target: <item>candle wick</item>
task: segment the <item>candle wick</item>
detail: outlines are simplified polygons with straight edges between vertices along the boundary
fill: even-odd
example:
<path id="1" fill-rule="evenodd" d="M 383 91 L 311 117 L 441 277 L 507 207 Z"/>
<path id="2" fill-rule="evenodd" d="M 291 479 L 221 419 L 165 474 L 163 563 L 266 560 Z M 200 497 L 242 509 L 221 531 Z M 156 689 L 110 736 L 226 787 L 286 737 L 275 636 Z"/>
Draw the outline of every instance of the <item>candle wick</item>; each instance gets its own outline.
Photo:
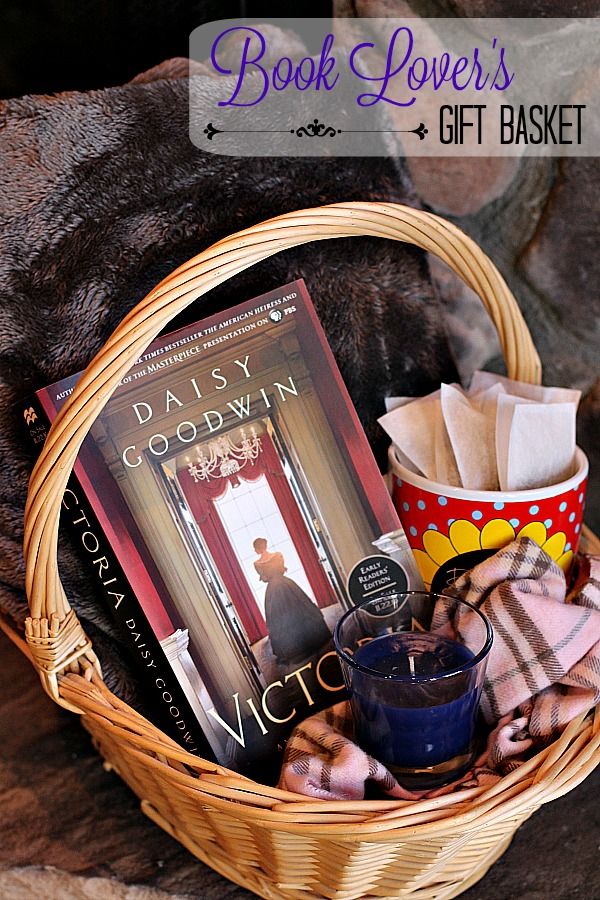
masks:
<path id="1" fill-rule="evenodd" d="M 410 672 L 411 676 L 415 677 L 416 676 L 415 667 L 414 656 L 410 655 L 409 654 L 408 659 Z"/>

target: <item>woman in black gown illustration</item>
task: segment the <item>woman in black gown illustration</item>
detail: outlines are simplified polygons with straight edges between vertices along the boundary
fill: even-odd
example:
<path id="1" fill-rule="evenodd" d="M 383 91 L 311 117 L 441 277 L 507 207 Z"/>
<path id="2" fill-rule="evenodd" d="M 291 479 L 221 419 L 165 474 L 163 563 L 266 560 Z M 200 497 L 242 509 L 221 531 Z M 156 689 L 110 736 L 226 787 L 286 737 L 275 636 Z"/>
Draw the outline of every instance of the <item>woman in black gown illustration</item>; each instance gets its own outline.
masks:
<path id="1" fill-rule="evenodd" d="M 267 629 L 273 653 L 279 663 L 283 665 L 307 660 L 331 642 L 331 633 L 321 612 L 297 583 L 285 576 L 286 569 L 284 557 L 280 551 L 269 552 L 267 539 L 257 538 L 252 544 L 259 557 L 254 563 L 254 567 L 262 581 L 267 583 L 265 598 L 265 616 Z"/>

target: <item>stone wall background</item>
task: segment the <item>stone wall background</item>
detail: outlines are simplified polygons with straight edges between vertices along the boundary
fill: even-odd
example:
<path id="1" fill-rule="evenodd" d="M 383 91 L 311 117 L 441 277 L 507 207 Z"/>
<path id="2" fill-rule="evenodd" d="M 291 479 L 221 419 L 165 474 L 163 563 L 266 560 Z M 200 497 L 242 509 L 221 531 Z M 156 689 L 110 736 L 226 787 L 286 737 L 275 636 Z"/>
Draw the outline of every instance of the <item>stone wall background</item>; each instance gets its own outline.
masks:
<path id="1" fill-rule="evenodd" d="M 542 360 L 545 384 L 575 387 L 584 392 L 578 418 L 578 441 L 589 456 L 592 475 L 588 491 L 586 519 L 596 532 L 600 530 L 600 244 L 598 233 L 600 222 L 600 161 L 596 158 L 492 158 L 406 159 L 421 205 L 450 219 L 480 244 L 500 270 L 516 296 Z M 600 16 L 599 0 L 527 0 L 353 0 L 334 0 L 334 15 L 342 17 L 389 17 Z M 430 269 L 446 305 L 448 327 L 462 376 L 466 377 L 478 366 L 501 369 L 502 363 L 494 331 L 478 301 L 444 265 L 435 261 Z M 588 90 L 597 89 L 600 74 L 590 80 Z"/>

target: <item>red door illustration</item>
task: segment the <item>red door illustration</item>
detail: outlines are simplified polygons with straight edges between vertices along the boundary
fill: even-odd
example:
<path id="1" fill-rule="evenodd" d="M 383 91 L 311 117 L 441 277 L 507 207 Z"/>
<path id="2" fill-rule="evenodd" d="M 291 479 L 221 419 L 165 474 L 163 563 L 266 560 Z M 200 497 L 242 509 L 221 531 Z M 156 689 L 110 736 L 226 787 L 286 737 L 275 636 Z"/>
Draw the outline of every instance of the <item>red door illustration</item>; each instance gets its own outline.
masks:
<path id="1" fill-rule="evenodd" d="M 234 487 L 240 481 L 256 481 L 264 475 L 295 547 L 318 605 L 321 609 L 337 601 L 328 577 L 321 565 L 318 554 L 299 507 L 287 479 L 277 452 L 269 435 L 264 432 L 261 436 L 262 451 L 253 463 L 248 462 L 239 472 L 231 476 L 196 482 L 186 468 L 178 470 L 177 476 L 191 512 L 199 528 L 251 644 L 266 636 L 265 623 L 215 504 L 231 483 Z"/>

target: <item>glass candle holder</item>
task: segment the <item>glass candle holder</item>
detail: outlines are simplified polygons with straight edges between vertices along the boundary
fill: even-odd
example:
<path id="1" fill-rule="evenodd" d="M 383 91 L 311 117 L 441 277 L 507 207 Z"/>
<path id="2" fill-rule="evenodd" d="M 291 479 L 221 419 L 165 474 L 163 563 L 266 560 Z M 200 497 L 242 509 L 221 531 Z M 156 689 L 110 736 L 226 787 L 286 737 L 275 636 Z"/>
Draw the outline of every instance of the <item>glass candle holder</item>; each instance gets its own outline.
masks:
<path id="1" fill-rule="evenodd" d="M 468 770 L 477 752 L 476 728 L 479 704 L 493 633 L 489 620 L 475 607 L 457 598 L 424 592 L 380 594 L 347 611 L 335 627 L 334 640 L 349 695 L 358 745 L 387 767 L 403 786 L 420 790 L 434 788 L 453 780 Z"/>

